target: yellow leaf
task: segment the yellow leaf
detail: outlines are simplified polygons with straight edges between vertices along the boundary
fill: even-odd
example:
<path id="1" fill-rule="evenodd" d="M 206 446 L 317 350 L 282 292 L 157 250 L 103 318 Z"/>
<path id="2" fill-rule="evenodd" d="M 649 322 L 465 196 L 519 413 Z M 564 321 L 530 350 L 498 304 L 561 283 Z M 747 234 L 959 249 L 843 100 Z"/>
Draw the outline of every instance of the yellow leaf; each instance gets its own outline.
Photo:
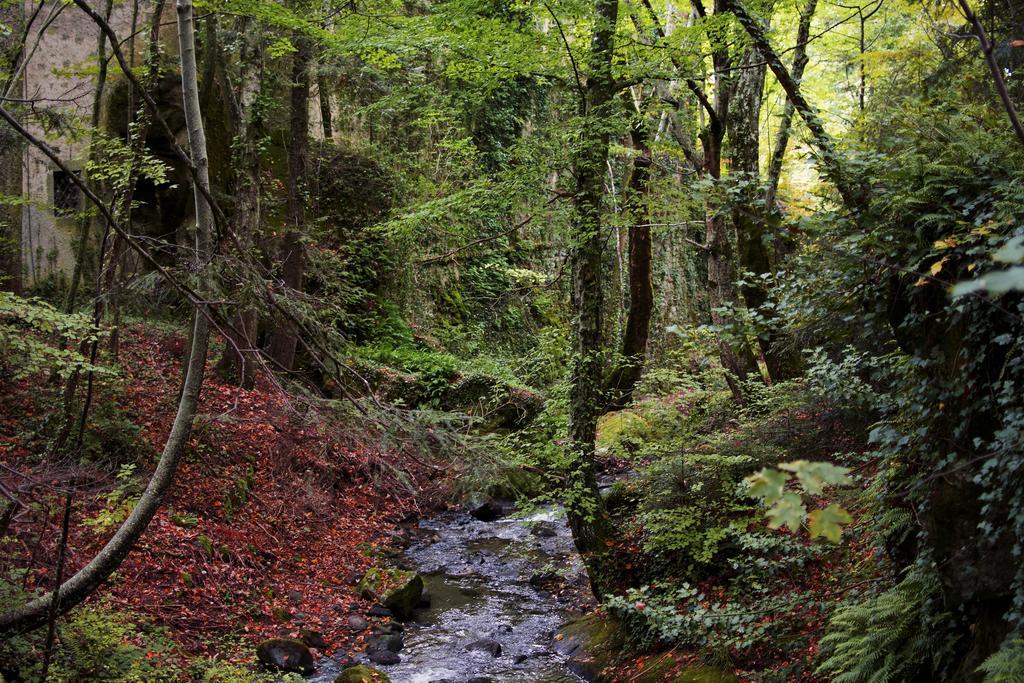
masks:
<path id="1" fill-rule="evenodd" d="M 947 262 L 949 258 L 948 256 L 944 256 L 944 257 L 935 263 L 930 267 L 930 273 L 934 276 L 938 275 L 941 271 L 945 263 Z"/>
<path id="2" fill-rule="evenodd" d="M 953 248 L 957 246 L 956 240 L 952 239 L 945 239 L 941 240 L 938 240 L 933 243 L 933 248 L 940 250 L 949 249 Z"/>
<path id="3" fill-rule="evenodd" d="M 923 277 L 919 277 L 917 281 L 914 284 L 915 287 L 919 287 L 924 286 L 928 284 L 928 282 L 927 278 Z"/>

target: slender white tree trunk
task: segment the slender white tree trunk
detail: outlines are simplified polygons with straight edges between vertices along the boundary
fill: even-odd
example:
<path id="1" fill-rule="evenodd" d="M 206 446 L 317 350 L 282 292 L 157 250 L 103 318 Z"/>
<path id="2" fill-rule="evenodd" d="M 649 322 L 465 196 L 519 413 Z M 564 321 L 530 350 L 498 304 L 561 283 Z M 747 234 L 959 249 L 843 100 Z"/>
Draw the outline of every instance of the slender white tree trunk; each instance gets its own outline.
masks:
<path id="1" fill-rule="evenodd" d="M 57 597 L 57 613 L 64 613 L 84 600 L 116 570 L 138 540 L 159 508 L 174 479 L 176 470 L 189 438 L 203 381 L 209 336 L 209 323 L 202 311 L 196 310 L 194 317 L 191 349 L 187 362 L 186 376 L 176 415 L 158 464 L 146 488 L 132 512 L 115 534 L 91 561 L 59 587 Z M 192 159 L 197 171 L 198 182 L 195 187 L 196 219 L 193 266 L 198 270 L 205 266 L 210 253 L 213 218 L 212 208 L 206 200 L 202 189 L 209 191 L 209 178 L 205 136 L 199 107 L 192 7 L 191 0 L 177 0 L 177 10 L 184 106 Z M 53 594 L 49 593 L 0 616 L 0 633 L 28 630 L 44 623 L 53 602 Z"/>

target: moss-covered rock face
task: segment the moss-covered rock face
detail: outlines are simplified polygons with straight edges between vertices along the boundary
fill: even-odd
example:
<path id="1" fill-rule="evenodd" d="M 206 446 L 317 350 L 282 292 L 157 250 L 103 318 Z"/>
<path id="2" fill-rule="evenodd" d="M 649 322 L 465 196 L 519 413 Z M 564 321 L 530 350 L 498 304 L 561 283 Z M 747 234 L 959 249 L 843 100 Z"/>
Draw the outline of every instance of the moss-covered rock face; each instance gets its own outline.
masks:
<path id="1" fill-rule="evenodd" d="M 503 467 L 497 473 L 494 480 L 486 488 L 486 493 L 490 498 L 516 500 L 523 498 L 532 499 L 544 493 L 546 489 L 546 480 L 538 473 L 515 467 Z"/>
<path id="2" fill-rule="evenodd" d="M 374 158 L 350 151 L 336 145 L 321 142 L 315 150 L 315 165 L 312 180 L 314 185 L 310 194 L 312 201 L 311 210 L 337 240 L 346 241 L 353 237 L 352 233 L 377 222 L 389 212 L 394 201 L 394 179 Z"/>
<path id="3" fill-rule="evenodd" d="M 371 667 L 364 665 L 357 665 L 345 669 L 335 678 L 334 683 L 390 683 L 390 679 L 385 673 Z"/>
<path id="4" fill-rule="evenodd" d="M 493 431 L 517 429 L 524 427 L 536 417 L 544 407 L 544 401 L 541 396 L 527 389 L 512 386 L 502 380 L 479 373 L 458 375 L 448 389 L 440 394 L 440 407 L 445 410 L 456 410 L 480 417 L 485 421 L 481 428 L 485 431 Z"/>
<path id="5" fill-rule="evenodd" d="M 380 362 L 351 357 L 344 362 L 359 374 L 347 373 L 344 389 L 347 393 L 363 394 L 368 386 L 373 393 L 385 401 L 411 407 L 432 403 L 443 410 L 464 413 L 480 418 L 479 430 L 485 432 L 519 429 L 526 426 L 543 410 L 545 402 L 541 395 L 528 389 L 512 385 L 502 379 L 478 373 L 464 373 L 437 367 L 401 368 L 393 361 Z M 322 388 L 330 395 L 340 398 L 344 395 L 333 383 L 333 378 Z"/>
<path id="6" fill-rule="evenodd" d="M 566 658 L 567 664 L 571 670 L 585 680 L 597 683 L 612 683 L 615 679 L 604 672 L 627 661 L 635 661 L 637 654 L 629 650 L 622 626 L 616 620 L 591 614 L 563 625 L 555 635 L 554 650 Z M 655 654 L 647 656 L 647 664 L 642 672 L 633 680 L 639 683 L 652 683 L 666 681 L 677 683 L 735 683 L 739 680 L 733 674 L 703 665 L 689 665 L 681 666 L 669 652 L 662 655 Z"/>
<path id="7" fill-rule="evenodd" d="M 424 583 L 421 575 L 402 572 L 407 575 L 398 586 L 387 592 L 382 601 L 385 607 L 393 611 L 398 618 L 402 620 L 412 619 L 413 612 L 419 604 L 424 590 Z"/>
<path id="8" fill-rule="evenodd" d="M 422 577 L 414 572 L 397 569 L 373 568 L 366 573 L 356 586 L 356 591 L 368 599 L 378 599 L 382 605 L 390 610 L 401 620 L 409 620 L 422 599 L 424 584 Z"/>

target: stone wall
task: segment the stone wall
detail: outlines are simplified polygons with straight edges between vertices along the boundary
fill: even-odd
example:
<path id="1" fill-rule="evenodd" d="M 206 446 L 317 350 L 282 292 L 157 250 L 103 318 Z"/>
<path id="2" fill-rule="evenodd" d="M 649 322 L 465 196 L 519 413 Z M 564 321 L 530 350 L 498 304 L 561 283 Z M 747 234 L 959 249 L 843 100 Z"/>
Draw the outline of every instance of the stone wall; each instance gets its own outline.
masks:
<path id="1" fill-rule="evenodd" d="M 37 106 L 52 111 L 47 120 L 55 124 L 44 130 L 35 116 L 29 126 L 33 133 L 43 138 L 60 153 L 62 161 L 75 170 L 81 170 L 88 156 L 88 137 L 68 135 L 69 128 L 89 125 L 94 87 L 95 59 L 99 29 L 89 17 L 76 6 L 48 0 L 30 32 L 25 52 L 26 61 L 20 96 L 37 101 Z M 39 150 L 27 148 L 22 159 L 22 193 L 30 201 L 23 207 L 21 219 L 21 252 L 23 277 L 27 285 L 52 277 L 64 277 L 72 272 L 74 265 L 74 244 L 79 224 L 69 211 L 55 211 L 55 204 L 84 206 L 80 193 Z M 133 7 L 131 3 L 116 3 L 111 18 L 111 24 L 120 37 L 130 34 Z M 144 24 L 148 2 L 142 0 L 138 23 Z M 26 2 L 25 11 L 31 13 L 36 3 Z M 111 60 L 111 71 L 116 71 L 116 64 Z"/>

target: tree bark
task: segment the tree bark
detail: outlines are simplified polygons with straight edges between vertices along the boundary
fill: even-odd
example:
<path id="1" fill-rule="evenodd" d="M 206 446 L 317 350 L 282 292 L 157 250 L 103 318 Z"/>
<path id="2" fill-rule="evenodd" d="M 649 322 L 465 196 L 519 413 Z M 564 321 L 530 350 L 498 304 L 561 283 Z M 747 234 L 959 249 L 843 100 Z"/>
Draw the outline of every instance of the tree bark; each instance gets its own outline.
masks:
<path id="1" fill-rule="evenodd" d="M 78 239 L 75 246 L 74 263 L 71 279 L 64 303 L 64 311 L 71 314 L 77 305 L 78 292 L 85 274 L 86 257 L 91 236 L 93 217 L 80 206 L 83 213 L 78 221 Z M 62 452 L 70 435 L 73 424 L 74 405 L 80 378 L 80 373 L 76 368 L 65 382 L 62 394 L 62 412 L 60 426 L 49 448 L 51 454 Z M 98 69 L 91 106 L 89 135 L 95 138 L 98 134 L 103 97 L 108 73 L 106 53 L 107 37 L 102 29 L 98 29 L 96 58 Z M 104 9 L 104 21 L 109 21 L 113 5 L 112 0 L 107 0 Z M 97 160 L 96 146 L 90 143 L 89 160 L 93 162 Z M 79 352 L 86 356 L 88 344 L 83 344 Z M 67 340 L 63 337 L 58 344 L 62 350 L 66 345 Z M 82 178 L 86 179 L 86 171 L 82 170 Z M 102 262 L 98 267 L 102 270 Z"/>
<path id="2" fill-rule="evenodd" d="M 258 145 L 262 132 L 262 112 L 259 105 L 259 97 L 263 81 L 262 64 L 262 35 L 257 35 L 246 39 L 240 61 L 240 79 L 237 96 L 227 96 L 232 119 L 238 123 L 233 166 L 236 173 L 236 205 L 233 224 L 238 248 L 244 252 L 253 248 L 254 238 L 261 223 L 260 183 L 261 163 Z M 240 310 L 226 336 L 224 351 L 215 370 L 223 378 L 236 382 L 245 389 L 254 387 L 257 364 L 256 340 L 258 312 L 244 301 L 239 301 Z M 255 30 L 247 18 L 240 19 L 238 34 L 248 36 Z M 248 257 L 248 253 L 239 253 L 239 258 L 244 261 Z M 224 83 L 225 90 L 231 91 L 230 84 Z"/>
<path id="3" fill-rule="evenodd" d="M 792 129 L 792 121 L 795 110 L 792 100 L 786 97 L 777 135 L 768 168 L 764 203 L 767 211 L 773 213 L 784 161 Z M 808 60 L 806 47 L 810 37 L 810 29 L 818 0 L 806 0 L 800 15 L 793 58 L 791 75 L 795 83 L 800 84 Z"/>
<path id="4" fill-rule="evenodd" d="M 721 207 L 708 203 L 705 216 L 706 230 L 708 289 L 708 301 L 712 323 L 718 328 L 725 328 L 734 322 L 727 312 L 728 308 L 740 305 L 740 297 L 735 286 L 737 261 L 729 218 Z M 719 37 L 712 37 L 712 62 L 715 74 L 713 99 L 709 99 L 695 84 L 689 86 L 707 112 L 708 124 L 700 134 L 703 156 L 702 175 L 717 182 L 721 179 L 722 150 L 734 90 L 736 83 L 732 75 L 732 63 L 727 44 Z M 759 374 L 756 358 L 746 340 L 733 338 L 720 332 L 717 335 L 720 357 L 731 392 L 738 402 L 745 400 L 741 385 L 750 375 Z M 716 0 L 714 9 L 717 15 L 723 11 L 724 0 Z"/>
<path id="5" fill-rule="evenodd" d="M 742 62 L 744 67 L 738 80 L 729 123 L 729 134 L 733 160 L 732 175 L 739 184 L 738 200 L 733 211 L 733 219 L 736 227 L 740 267 L 744 272 L 753 274 L 753 278 L 746 277 L 741 290 L 747 309 L 759 312 L 766 325 L 758 334 L 758 344 L 771 380 L 779 382 L 799 374 L 800 358 L 788 345 L 786 336 L 778 329 L 772 307 L 764 305 L 769 301 L 768 290 L 761 277 L 773 273 L 768 238 L 767 217 L 760 191 L 760 168 L 759 164 L 760 132 L 759 122 L 766 69 L 760 53 L 755 49 L 749 49 L 744 54 Z"/>
<path id="6" fill-rule="evenodd" d="M 327 84 L 327 80 L 321 72 L 317 73 L 317 85 L 319 105 L 321 114 L 322 132 L 325 141 L 331 141 L 333 138 L 333 120 L 330 99 L 330 92 Z"/>
<path id="7" fill-rule="evenodd" d="M 618 0 L 595 0 L 593 34 L 590 49 L 587 77 L 579 95 L 583 124 L 573 162 L 576 180 L 572 232 L 573 247 L 570 254 L 573 351 L 568 426 L 570 460 L 566 496 L 567 517 L 574 541 L 587 567 L 593 592 L 600 599 L 606 592 L 611 575 L 607 543 L 611 536 L 611 525 L 597 486 L 594 448 L 601 397 L 602 246 L 601 224 L 604 193 L 603 179 L 609 151 L 608 121 L 615 103 L 615 85 L 612 70 L 614 39 L 618 15 Z"/>
<path id="8" fill-rule="evenodd" d="M 285 288 L 299 294 L 303 288 L 304 262 L 304 248 L 302 237 L 305 224 L 304 198 L 306 169 L 308 156 L 309 121 L 308 108 L 310 89 L 311 46 L 308 38 L 297 33 L 293 38 L 296 50 L 293 56 L 293 69 L 290 93 L 290 145 L 288 151 L 288 188 L 286 218 L 288 224 L 281 248 L 281 281 Z M 272 336 L 269 355 L 284 372 L 292 370 L 296 354 L 298 331 L 292 321 L 279 321 L 281 326 Z"/>
<path id="9" fill-rule="evenodd" d="M 58 612 L 64 613 L 84 600 L 114 572 L 134 546 L 159 508 L 174 479 L 176 470 L 189 438 L 203 380 L 209 330 L 207 319 L 196 303 L 190 354 L 188 358 L 186 378 L 175 418 L 157 466 L 146 488 L 132 512 L 113 536 L 91 561 L 60 586 L 57 592 Z M 190 0 L 177 0 L 179 39 L 182 67 L 183 98 L 190 146 L 197 179 L 195 194 L 197 223 L 195 237 L 195 268 L 203 268 L 210 251 L 213 220 L 212 208 L 205 198 L 209 193 L 209 178 L 205 136 L 198 102 L 192 5 Z M 54 596 L 50 592 L 0 616 L 0 634 L 29 630 L 44 623 Z"/>
<path id="10" fill-rule="evenodd" d="M 628 232 L 628 285 L 629 303 L 622 345 L 620 361 L 610 374 L 605 389 L 608 410 L 621 409 L 632 399 L 635 386 L 642 373 L 647 350 L 654 299 L 652 276 L 652 243 L 650 221 L 646 208 L 648 196 L 652 154 L 642 122 L 638 121 L 631 132 L 632 146 L 641 153 L 634 158 L 632 169 L 628 183 L 627 207 L 633 220 Z"/>
<path id="11" fill-rule="evenodd" d="M 858 214 L 868 198 L 868 191 L 865 185 L 850 178 L 843 167 L 843 161 L 825 128 L 816 110 L 804 97 L 797 82 L 790 73 L 770 44 L 760 23 L 736 0 L 722 0 L 729 3 L 734 15 L 750 36 L 759 51 L 811 133 L 816 150 L 818 163 L 824 176 L 835 185 L 846 209 Z"/>
<path id="12" fill-rule="evenodd" d="M 957 0 L 960 8 L 976 35 L 984 58 L 992 76 L 994 85 L 999 95 L 1012 127 L 1019 141 L 1024 145 L 1024 126 L 1021 122 L 1003 77 L 1002 68 L 995 59 L 994 46 L 988 37 L 983 25 L 971 8 L 967 0 Z"/>
<path id="13" fill-rule="evenodd" d="M 84 274 L 87 249 L 91 231 L 92 217 L 86 213 L 79 219 L 79 236 L 75 249 L 75 263 L 64 307 L 66 312 L 72 312 L 77 304 L 77 296 Z M 106 54 L 107 37 L 102 29 L 98 29 L 96 62 L 99 67 L 93 94 L 90 122 L 90 135 L 95 136 L 98 132 L 103 98 L 108 70 L 108 62 Z M 113 0 L 106 0 L 104 8 L 104 21 L 108 22 L 112 11 Z M 95 145 L 90 145 L 90 161 L 96 161 Z"/>

